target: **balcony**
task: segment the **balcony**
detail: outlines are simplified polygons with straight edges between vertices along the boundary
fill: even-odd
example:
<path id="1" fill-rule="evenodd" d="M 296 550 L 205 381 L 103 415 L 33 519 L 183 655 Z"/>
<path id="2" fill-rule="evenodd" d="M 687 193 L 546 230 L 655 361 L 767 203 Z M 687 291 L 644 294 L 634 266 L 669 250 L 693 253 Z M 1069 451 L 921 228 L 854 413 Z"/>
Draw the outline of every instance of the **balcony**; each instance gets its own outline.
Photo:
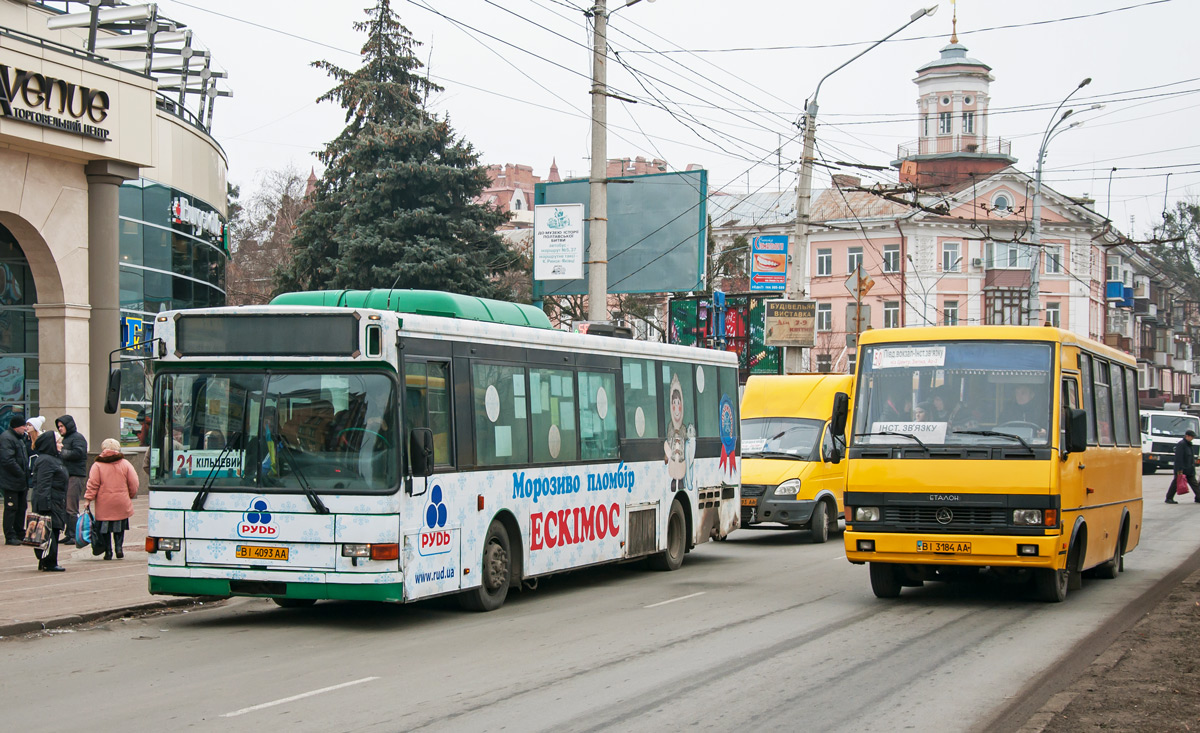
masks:
<path id="1" fill-rule="evenodd" d="M 1118 333 L 1110 332 L 1105 334 L 1104 343 L 1110 347 L 1114 348 L 1126 353 L 1133 353 L 1133 338 Z"/>
<path id="2" fill-rule="evenodd" d="M 1009 157 L 1011 152 L 1010 142 L 1001 138 L 989 138 L 978 135 L 963 134 L 923 137 L 898 146 L 898 158 L 902 160 L 924 155 L 969 154 L 984 156 L 1000 156 Z"/>
<path id="3" fill-rule="evenodd" d="M 988 289 L 1023 289 L 1028 291 L 1031 283 L 1031 271 L 1027 268 L 1013 269 L 989 267 L 986 268 L 983 288 Z"/>
<path id="4" fill-rule="evenodd" d="M 1171 366 L 1171 361 L 1172 357 L 1165 352 L 1161 351 L 1154 351 L 1153 363 L 1157 366 L 1166 368 Z"/>
<path id="5" fill-rule="evenodd" d="M 1179 373 L 1192 373 L 1192 360 L 1190 359 L 1178 357 L 1172 357 L 1171 364 L 1173 370 Z"/>
<path id="6" fill-rule="evenodd" d="M 1154 358 L 1154 348 L 1152 347 L 1143 346 L 1139 349 L 1138 354 L 1139 360 L 1147 362 L 1153 362 Z"/>

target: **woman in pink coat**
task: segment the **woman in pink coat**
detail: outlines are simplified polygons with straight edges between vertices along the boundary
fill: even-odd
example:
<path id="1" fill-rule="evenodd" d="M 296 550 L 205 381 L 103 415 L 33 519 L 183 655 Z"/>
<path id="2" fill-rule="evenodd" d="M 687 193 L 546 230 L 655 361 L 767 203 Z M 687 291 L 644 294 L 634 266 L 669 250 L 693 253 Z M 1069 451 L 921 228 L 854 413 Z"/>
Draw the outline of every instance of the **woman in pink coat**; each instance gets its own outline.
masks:
<path id="1" fill-rule="evenodd" d="M 132 499 L 136 497 L 139 483 L 135 468 L 123 457 L 118 440 L 108 438 L 101 443 L 102 450 L 91 468 L 86 485 L 85 499 L 82 510 L 85 511 L 95 502 L 93 532 L 100 532 L 103 539 L 101 546 L 93 545 L 95 555 L 103 548 L 105 560 L 112 560 L 114 549 L 117 559 L 123 558 L 123 538 L 133 512 Z"/>

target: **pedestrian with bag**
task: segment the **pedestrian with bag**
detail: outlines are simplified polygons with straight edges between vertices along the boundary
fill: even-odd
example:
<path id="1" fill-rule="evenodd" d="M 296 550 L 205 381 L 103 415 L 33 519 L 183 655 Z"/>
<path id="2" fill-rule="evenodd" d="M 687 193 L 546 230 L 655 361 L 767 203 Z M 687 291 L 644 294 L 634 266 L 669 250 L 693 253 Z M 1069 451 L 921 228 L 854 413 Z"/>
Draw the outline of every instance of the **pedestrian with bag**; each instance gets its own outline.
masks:
<path id="1" fill-rule="evenodd" d="M 3 527 L 6 545 L 21 545 L 25 530 L 25 518 L 27 506 L 28 473 L 29 457 L 24 437 L 27 427 L 25 415 L 15 414 L 9 418 L 9 427 L 0 434 L 0 487 L 4 500 Z"/>
<path id="2" fill-rule="evenodd" d="M 67 470 L 69 478 L 66 500 L 67 526 L 65 542 L 74 543 L 74 533 L 79 512 L 79 504 L 86 486 L 88 472 L 87 467 L 88 443 L 84 435 L 77 430 L 76 423 L 71 415 L 63 415 L 56 420 L 56 428 L 61 437 L 61 459 Z"/>
<path id="3" fill-rule="evenodd" d="M 124 558 L 123 545 L 124 535 L 133 512 L 132 501 L 137 495 L 139 483 L 136 471 L 130 462 L 123 457 L 118 440 L 108 438 L 101 443 L 102 449 L 91 469 L 87 481 L 82 510 L 87 511 L 94 504 L 93 537 L 99 532 L 101 540 L 99 544 L 93 543 L 93 554 L 104 552 L 104 560 L 111 560 L 114 554 L 119 559 Z"/>
<path id="4" fill-rule="evenodd" d="M 61 572 L 66 570 L 58 564 L 59 531 L 66 527 L 67 520 L 66 501 L 68 482 L 68 473 L 60 458 L 54 433 L 47 432 L 40 435 L 34 443 L 34 452 L 37 457 L 33 470 L 32 508 L 35 513 L 51 516 L 48 548 L 40 552 L 38 569 L 42 571 Z"/>
<path id="5" fill-rule="evenodd" d="M 1174 475 L 1164 503 L 1177 504 L 1174 497 L 1178 494 L 1186 494 L 1189 486 L 1195 497 L 1195 502 L 1200 502 L 1200 485 L 1197 481 L 1195 470 L 1195 454 L 1192 447 L 1192 443 L 1197 434 L 1193 430 L 1187 430 L 1184 436 L 1176 445 L 1174 451 Z"/>

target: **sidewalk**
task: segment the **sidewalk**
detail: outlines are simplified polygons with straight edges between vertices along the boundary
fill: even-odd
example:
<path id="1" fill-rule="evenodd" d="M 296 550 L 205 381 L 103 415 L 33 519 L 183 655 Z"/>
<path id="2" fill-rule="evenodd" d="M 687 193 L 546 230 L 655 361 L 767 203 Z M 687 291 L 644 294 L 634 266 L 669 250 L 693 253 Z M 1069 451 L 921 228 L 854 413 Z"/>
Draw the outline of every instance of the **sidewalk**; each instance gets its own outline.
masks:
<path id="1" fill-rule="evenodd" d="M 104 561 L 102 556 L 93 556 L 90 547 L 59 546 L 59 564 L 67 570 L 61 573 L 37 572 L 37 561 L 31 547 L 0 545 L 0 637 L 65 626 L 133 612 L 193 604 L 194 599 L 152 596 L 147 592 L 147 557 L 143 547 L 146 535 L 148 498 L 142 493 L 134 501 L 134 512 L 124 543 L 125 559 Z"/>

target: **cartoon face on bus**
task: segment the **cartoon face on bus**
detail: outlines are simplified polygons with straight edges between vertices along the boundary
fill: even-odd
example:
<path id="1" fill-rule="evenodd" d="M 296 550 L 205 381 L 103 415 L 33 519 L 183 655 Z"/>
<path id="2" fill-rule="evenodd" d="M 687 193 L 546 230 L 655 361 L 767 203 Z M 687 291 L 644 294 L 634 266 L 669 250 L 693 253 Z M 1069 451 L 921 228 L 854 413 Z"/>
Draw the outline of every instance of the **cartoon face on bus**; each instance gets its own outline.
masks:
<path id="1" fill-rule="evenodd" d="M 672 491 L 685 490 L 687 469 L 694 456 L 694 444 L 689 446 L 689 434 L 684 425 L 683 391 L 677 375 L 672 375 L 669 392 L 670 416 L 670 423 L 667 427 L 664 445 L 665 457 L 671 482 Z"/>

